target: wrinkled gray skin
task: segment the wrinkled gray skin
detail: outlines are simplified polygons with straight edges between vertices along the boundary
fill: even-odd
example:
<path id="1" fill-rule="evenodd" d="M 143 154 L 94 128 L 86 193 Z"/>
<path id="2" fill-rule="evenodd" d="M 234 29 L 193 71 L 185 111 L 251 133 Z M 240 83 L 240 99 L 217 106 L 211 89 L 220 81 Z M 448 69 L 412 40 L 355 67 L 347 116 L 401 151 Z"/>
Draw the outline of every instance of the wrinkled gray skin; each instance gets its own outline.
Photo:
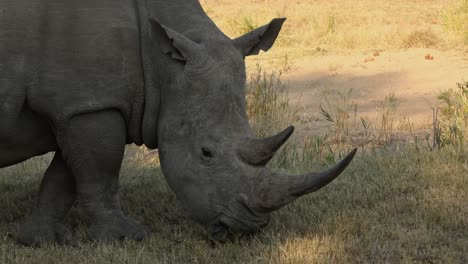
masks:
<path id="1" fill-rule="evenodd" d="M 120 208 L 118 194 L 118 177 L 125 145 L 131 143 L 159 149 L 163 172 L 178 198 L 198 222 L 205 226 L 212 240 L 223 240 L 233 233 L 253 233 L 265 226 L 269 219 L 269 213 L 305 194 L 321 188 L 338 176 L 350 162 L 355 151 L 333 168 L 319 174 L 288 175 L 272 172 L 265 167 L 275 152 L 288 138 L 293 131 L 292 126 L 276 136 L 264 139 L 255 138 L 248 124 L 245 109 L 245 56 L 254 55 L 271 48 L 285 19 L 275 19 L 269 24 L 234 40 L 227 38 L 206 15 L 197 0 L 90 0 L 74 1 L 52 0 L 2 0 L 0 4 L 0 168 L 13 165 L 35 156 L 54 151 L 55 156 L 41 183 L 38 202 L 31 215 L 20 227 L 17 238 L 20 243 L 31 245 L 46 241 L 68 242 L 72 235 L 61 222 L 75 199 L 80 198 L 91 217 L 89 233 L 93 240 L 105 241 L 126 238 L 140 241 L 149 234 L 148 229 L 125 216 Z"/>

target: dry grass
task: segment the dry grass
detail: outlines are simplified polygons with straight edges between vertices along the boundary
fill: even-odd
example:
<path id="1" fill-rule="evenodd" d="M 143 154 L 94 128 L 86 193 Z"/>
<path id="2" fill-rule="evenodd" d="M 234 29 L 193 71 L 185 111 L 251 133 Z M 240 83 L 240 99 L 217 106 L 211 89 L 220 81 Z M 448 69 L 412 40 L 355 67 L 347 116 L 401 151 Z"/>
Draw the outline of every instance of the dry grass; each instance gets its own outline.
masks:
<path id="1" fill-rule="evenodd" d="M 136 158 L 127 159 L 122 169 L 121 187 L 123 209 L 132 217 L 152 228 L 155 234 L 142 243 L 126 242 L 111 244 L 94 244 L 84 239 L 88 219 L 79 207 L 73 208 L 66 220 L 77 232 L 78 244 L 73 247 L 50 245 L 39 248 L 27 248 L 16 245 L 14 241 L 15 224 L 26 216 L 34 205 L 41 176 L 50 160 L 50 156 L 40 157 L 14 167 L 0 170 L 0 263 L 254 263 L 468 263 L 468 146 L 463 141 L 460 147 L 439 149 L 423 148 L 417 143 L 401 149 L 389 145 L 369 147 L 369 143 L 376 140 L 388 141 L 398 122 L 394 117 L 398 101 L 395 97 L 390 96 L 383 100 L 380 108 L 382 121 L 373 125 L 364 119 L 351 121 L 353 106 L 346 92 L 338 95 L 340 105 L 323 104 L 323 112 L 328 114 L 333 125 L 326 137 L 308 136 L 301 142 L 294 138 L 278 154 L 270 166 L 300 172 L 323 168 L 329 165 L 351 145 L 363 145 L 355 160 L 341 177 L 321 191 L 305 197 L 275 213 L 269 227 L 253 238 L 244 238 L 222 245 L 213 246 L 208 242 L 204 231 L 192 222 L 179 207 L 175 197 L 167 185 L 155 157 L 143 151 L 131 154 Z M 465 31 L 455 1 L 444 0 L 388 1 L 381 0 L 339 1 L 313 0 L 309 1 L 265 0 L 203 0 L 203 4 L 211 17 L 231 36 L 237 36 L 265 23 L 273 17 L 285 16 L 289 19 L 276 47 L 266 58 L 274 58 L 282 70 L 272 74 L 259 68 L 251 75 L 247 98 L 249 102 L 248 111 L 255 131 L 261 136 L 276 132 L 295 118 L 290 111 L 281 74 L 288 67 L 284 62 L 284 52 L 294 56 L 332 52 L 356 52 L 368 49 L 394 49 L 425 46 L 440 48 L 466 48 L 460 33 Z M 353 133 L 356 122 L 363 130 L 357 132 L 365 143 L 358 144 Z M 399 126 L 411 131 L 411 122 L 402 120 Z M 333 144 L 341 145 L 337 150 Z"/>
<path id="2" fill-rule="evenodd" d="M 468 45 L 468 0 L 459 0 L 458 4 L 444 10 L 442 14 L 445 28 L 450 32 L 462 38 L 465 44 Z"/>
<path id="3" fill-rule="evenodd" d="M 409 1 L 403 0 L 389 1 L 385 0 L 329 1 L 322 0 L 306 1 L 272 0 L 242 0 L 238 1 L 218 0 L 201 0 L 202 4 L 208 13 L 223 30 L 231 37 L 235 37 L 251 29 L 269 22 L 272 17 L 288 17 L 287 22 L 277 44 L 269 57 L 277 57 L 286 52 L 292 56 L 300 56 L 328 52 L 339 53 L 364 50 L 395 49 L 414 47 L 461 48 L 466 49 L 465 39 L 467 20 L 466 10 L 462 8 L 464 0 L 441 0 L 437 1 L 425 0 Z"/>
<path id="4" fill-rule="evenodd" d="M 255 70 L 250 73 L 247 88 L 246 100 L 247 102 L 247 115 L 254 132 L 260 137 L 269 136 L 290 125 L 296 116 L 296 112 L 292 111 L 289 102 L 289 98 L 287 92 L 287 87 L 282 81 L 283 74 L 290 70 L 288 61 L 284 61 L 282 66 L 279 70 L 270 72 L 266 70 L 257 63 Z"/>
<path id="5" fill-rule="evenodd" d="M 0 263 L 221 263 L 466 263 L 468 243 L 468 146 L 448 147 L 438 150 L 410 146 L 400 149 L 385 145 L 379 148 L 362 148 L 359 155 L 341 177 L 321 191 L 305 197 L 275 213 L 269 227 L 253 238 L 244 237 L 226 244 L 213 246 L 202 229 L 192 222 L 179 206 L 174 195 L 167 185 L 157 162 L 149 162 L 146 152 L 133 153 L 134 149 L 129 148 L 129 156 L 124 163 L 121 174 L 121 196 L 123 209 L 132 217 L 149 226 L 154 232 L 149 239 L 141 243 L 127 242 L 111 244 L 97 244 L 86 241 L 86 226 L 89 220 L 80 207 L 74 207 L 65 221 L 76 230 L 77 245 L 70 247 L 47 245 L 40 248 L 27 248 L 16 245 L 14 241 L 15 225 L 26 216 L 34 205 L 41 176 L 51 157 L 45 156 L 0 171 Z M 329 104 L 328 108 L 339 121 L 330 132 L 342 135 L 344 143 L 338 151 L 328 139 L 314 136 L 307 137 L 303 143 L 290 142 L 277 156 L 270 165 L 294 172 L 317 170 L 331 164 L 349 145 L 345 139 L 352 134 L 348 129 L 349 93 L 343 93 L 338 105 Z M 269 134 L 291 117 L 279 74 L 260 71 L 252 75 L 249 87 L 251 120 L 259 133 Z M 382 116 L 389 132 L 394 123 L 393 115 L 399 100 L 390 94 L 381 104 Z M 262 122 L 271 122 L 271 126 L 262 126 Z"/>
<path id="6" fill-rule="evenodd" d="M 425 48 L 432 48 L 437 47 L 440 41 L 438 37 L 433 31 L 429 30 L 418 30 L 411 32 L 403 41 L 403 46 L 406 48 L 420 47 Z"/>
<path id="7" fill-rule="evenodd" d="M 321 191 L 300 200 L 274 214 L 272 221 L 265 231 L 253 238 L 244 238 L 234 242 L 212 247 L 202 230 L 192 223 L 178 206 L 174 196 L 167 186 L 159 167 L 154 165 L 139 165 L 127 159 L 122 171 L 122 201 L 124 209 L 130 215 L 153 229 L 154 233 L 149 239 L 141 243 L 126 242 L 114 244 L 97 244 L 81 239 L 76 247 L 66 247 L 51 245 L 38 248 L 27 248 L 16 245 L 12 237 L 14 224 L 22 219 L 33 207 L 40 177 L 50 158 L 41 158 L 1 171 L 0 184 L 0 263 L 158 263 L 390 263 L 466 263 L 468 259 L 466 251 L 468 247 L 468 177 L 468 150 L 460 152 L 449 149 L 433 152 L 421 152 L 413 151 L 360 153 L 347 171 L 335 182 Z M 77 236 L 83 238 L 87 218 L 80 209 L 74 208 L 66 221 L 78 231 Z M 299 171 L 317 169 L 323 165 L 303 162 L 288 170 Z"/>

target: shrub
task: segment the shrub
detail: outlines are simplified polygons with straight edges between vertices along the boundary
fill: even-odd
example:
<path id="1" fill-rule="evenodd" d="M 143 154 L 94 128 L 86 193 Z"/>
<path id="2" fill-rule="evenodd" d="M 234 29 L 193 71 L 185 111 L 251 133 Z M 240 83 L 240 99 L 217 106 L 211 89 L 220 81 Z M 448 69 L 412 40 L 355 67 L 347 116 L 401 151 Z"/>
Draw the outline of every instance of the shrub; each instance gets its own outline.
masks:
<path id="1" fill-rule="evenodd" d="M 403 44 L 404 48 L 427 48 L 436 47 L 440 40 L 436 34 L 432 31 L 427 29 L 428 30 L 417 30 L 412 32 L 404 39 L 404 43 Z"/>
<path id="2" fill-rule="evenodd" d="M 468 135 L 468 81 L 463 81 L 462 83 L 458 83 L 456 89 L 450 89 L 443 92 L 437 97 L 441 105 L 436 109 L 434 130 L 435 144 L 438 148 L 447 145 L 463 146 L 467 143 Z M 437 115 L 440 111 L 441 116 Z"/>

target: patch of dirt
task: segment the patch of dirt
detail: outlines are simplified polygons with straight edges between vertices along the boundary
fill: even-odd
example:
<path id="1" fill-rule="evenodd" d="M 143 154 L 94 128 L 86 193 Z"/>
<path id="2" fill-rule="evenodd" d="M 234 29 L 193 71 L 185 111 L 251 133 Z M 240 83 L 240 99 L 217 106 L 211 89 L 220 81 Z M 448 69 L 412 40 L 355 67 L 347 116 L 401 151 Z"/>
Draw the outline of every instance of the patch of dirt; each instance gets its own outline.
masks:
<path id="1" fill-rule="evenodd" d="M 302 123 L 298 125 L 299 130 L 321 130 L 327 123 L 319 113 L 319 107 L 326 93 L 344 92 L 352 89 L 350 100 L 357 104 L 356 113 L 357 119 L 364 117 L 369 119 L 372 123 L 377 124 L 379 119 L 376 109 L 387 96 L 393 93 L 398 99 L 399 105 L 396 115 L 397 123 L 407 117 L 414 125 L 415 129 L 420 131 L 431 126 L 432 122 L 432 110 L 437 104 L 437 96 L 441 91 L 456 87 L 456 83 L 468 79 L 468 55 L 455 51 L 442 51 L 431 49 L 410 49 L 405 51 L 388 52 L 384 51 L 372 51 L 364 54 L 352 55 L 331 55 L 319 57 L 303 57 L 294 61 L 294 70 L 285 76 L 289 88 L 288 92 L 294 105 L 298 106 Z M 354 117 L 354 108 L 350 114 Z"/>

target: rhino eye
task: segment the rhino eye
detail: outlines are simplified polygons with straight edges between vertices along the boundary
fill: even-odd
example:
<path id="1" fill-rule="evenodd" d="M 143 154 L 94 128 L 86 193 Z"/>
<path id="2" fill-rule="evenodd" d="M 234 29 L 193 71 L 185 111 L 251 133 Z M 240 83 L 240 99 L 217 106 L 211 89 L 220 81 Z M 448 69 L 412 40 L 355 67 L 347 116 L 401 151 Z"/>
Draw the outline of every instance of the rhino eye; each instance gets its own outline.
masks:
<path id="1" fill-rule="evenodd" d="M 209 148 L 203 147 L 202 149 L 202 153 L 203 157 L 209 159 L 213 158 L 213 152 L 208 149 Z"/>

